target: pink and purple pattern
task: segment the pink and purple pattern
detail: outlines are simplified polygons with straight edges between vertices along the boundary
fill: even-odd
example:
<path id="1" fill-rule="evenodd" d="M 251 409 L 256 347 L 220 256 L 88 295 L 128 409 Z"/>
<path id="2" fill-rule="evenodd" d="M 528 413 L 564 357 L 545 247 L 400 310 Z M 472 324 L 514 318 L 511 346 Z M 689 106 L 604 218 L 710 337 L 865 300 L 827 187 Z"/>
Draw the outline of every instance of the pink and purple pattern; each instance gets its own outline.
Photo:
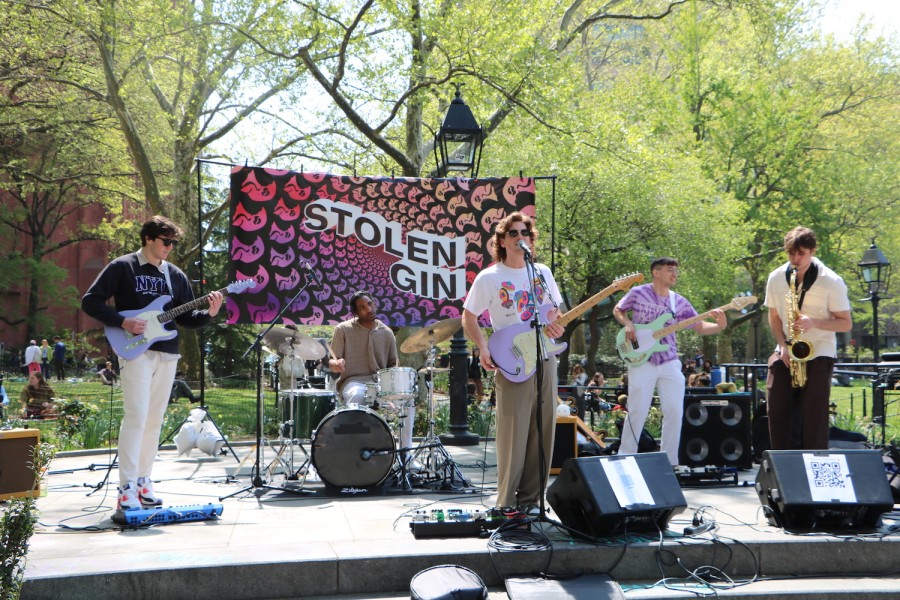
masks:
<path id="1" fill-rule="evenodd" d="M 532 178 L 485 179 L 427 179 L 339 176 L 321 173 L 303 173 L 237 166 L 231 173 L 231 275 L 235 280 L 253 276 L 259 284 L 241 295 L 228 298 L 228 323 L 269 323 L 304 283 L 301 261 L 307 262 L 322 280 L 322 287 L 312 285 L 304 290 L 284 314 L 283 324 L 335 324 L 349 317 L 348 300 L 355 290 L 369 290 L 379 299 L 379 318 L 393 326 L 417 326 L 461 315 L 463 297 L 477 273 L 492 262 L 489 245 L 494 225 L 508 213 L 519 210 L 534 217 L 535 187 Z"/>

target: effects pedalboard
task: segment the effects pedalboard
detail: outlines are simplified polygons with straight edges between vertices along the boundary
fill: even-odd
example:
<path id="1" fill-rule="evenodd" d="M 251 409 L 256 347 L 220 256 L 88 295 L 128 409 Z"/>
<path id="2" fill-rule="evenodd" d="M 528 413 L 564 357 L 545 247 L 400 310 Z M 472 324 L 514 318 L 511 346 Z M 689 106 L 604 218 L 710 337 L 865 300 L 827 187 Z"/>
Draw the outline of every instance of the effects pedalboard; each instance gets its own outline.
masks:
<path id="1" fill-rule="evenodd" d="M 193 505 L 162 507 L 151 509 L 144 509 L 121 511 L 116 511 L 112 518 L 116 522 L 134 527 L 216 519 L 223 513 L 223 504 L 210 504 L 203 505 Z"/>
<path id="2" fill-rule="evenodd" d="M 521 513 L 513 509 L 504 509 L 492 508 L 487 510 L 449 509 L 419 510 L 414 513 L 410 525 L 413 534 L 416 539 L 431 538 L 462 537 L 481 537 L 486 536 L 501 526 L 515 520 L 522 521 L 516 526 L 525 530 L 530 530 L 529 520 Z"/>

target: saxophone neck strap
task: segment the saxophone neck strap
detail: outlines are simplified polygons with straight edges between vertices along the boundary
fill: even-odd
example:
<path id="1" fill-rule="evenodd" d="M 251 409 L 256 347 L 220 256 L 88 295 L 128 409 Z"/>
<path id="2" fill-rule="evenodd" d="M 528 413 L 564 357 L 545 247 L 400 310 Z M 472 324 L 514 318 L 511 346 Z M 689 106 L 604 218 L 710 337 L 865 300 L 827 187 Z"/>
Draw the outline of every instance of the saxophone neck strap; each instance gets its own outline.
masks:
<path id="1" fill-rule="evenodd" d="M 811 262 L 802 280 L 800 293 L 798 301 L 798 309 L 802 309 L 802 307 L 806 292 L 809 290 L 817 278 L 818 274 L 818 268 L 816 262 Z M 785 278 L 790 288 L 790 282 L 791 274 L 794 269 L 789 265 L 785 272 Z"/>

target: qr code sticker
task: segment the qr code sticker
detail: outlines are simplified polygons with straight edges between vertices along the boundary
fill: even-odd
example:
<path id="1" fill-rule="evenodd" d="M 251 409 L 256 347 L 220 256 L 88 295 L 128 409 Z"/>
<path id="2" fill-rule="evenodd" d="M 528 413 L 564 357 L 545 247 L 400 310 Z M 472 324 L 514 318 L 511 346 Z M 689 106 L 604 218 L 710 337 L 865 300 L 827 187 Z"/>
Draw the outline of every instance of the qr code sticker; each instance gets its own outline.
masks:
<path id="1" fill-rule="evenodd" d="M 845 488 L 845 479 L 841 471 L 841 465 L 839 461 L 831 460 L 817 460 L 809 462 L 813 477 L 812 486 L 822 488 Z"/>

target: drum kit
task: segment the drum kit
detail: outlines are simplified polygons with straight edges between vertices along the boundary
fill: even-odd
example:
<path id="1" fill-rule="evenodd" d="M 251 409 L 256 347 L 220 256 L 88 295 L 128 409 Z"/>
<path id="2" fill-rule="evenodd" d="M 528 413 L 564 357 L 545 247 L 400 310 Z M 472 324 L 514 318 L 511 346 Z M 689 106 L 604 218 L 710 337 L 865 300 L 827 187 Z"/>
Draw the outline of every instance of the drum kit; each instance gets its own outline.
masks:
<path id="1" fill-rule="evenodd" d="M 435 415 L 433 373 L 447 370 L 434 367 L 437 351 L 436 344 L 450 338 L 461 326 L 461 320 L 457 318 L 442 321 L 425 327 L 405 340 L 400 349 L 404 353 L 426 352 L 426 366 L 418 370 L 407 367 L 382 368 L 367 385 L 364 405 L 345 404 L 333 390 L 319 388 L 328 378 L 306 377 L 306 362 L 322 360 L 330 351 L 325 344 L 294 329 L 275 326 L 264 338 L 266 346 L 282 355 L 281 372 L 285 380 L 278 397 L 279 445 L 275 460 L 265 468 L 271 474 L 280 467 L 288 481 L 299 481 L 304 485 L 311 466 L 328 491 L 340 494 L 358 494 L 376 491 L 390 481 L 405 491 L 411 491 L 415 484 L 437 489 L 457 489 L 469 486 L 434 432 Z M 390 422 L 397 426 L 400 440 L 405 427 L 413 427 L 413 423 L 405 423 L 407 410 L 414 405 L 419 395 L 418 378 L 425 374 L 428 408 L 428 434 L 416 447 L 397 447 Z M 295 447 L 302 451 L 302 463 L 295 469 Z M 311 449 L 308 454 L 301 440 L 309 440 Z M 415 474 L 411 465 L 422 465 Z"/>

